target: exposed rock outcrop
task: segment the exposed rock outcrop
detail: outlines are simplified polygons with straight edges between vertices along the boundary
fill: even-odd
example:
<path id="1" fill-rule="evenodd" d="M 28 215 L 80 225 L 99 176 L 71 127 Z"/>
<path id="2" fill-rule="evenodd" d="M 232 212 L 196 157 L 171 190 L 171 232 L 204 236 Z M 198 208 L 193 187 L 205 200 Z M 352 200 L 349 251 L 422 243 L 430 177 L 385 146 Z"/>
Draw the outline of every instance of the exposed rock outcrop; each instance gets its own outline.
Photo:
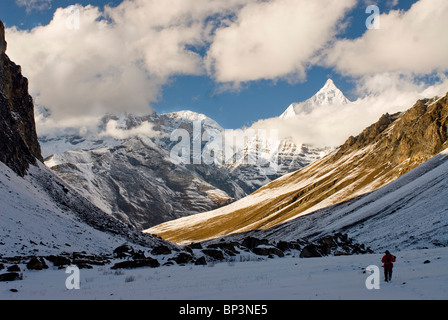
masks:
<path id="1" fill-rule="evenodd" d="M 21 73 L 21 67 L 17 65 L 9 59 L 6 53 L 7 44 L 5 40 L 5 32 L 3 23 L 0 20 L 0 138 L 0 161 L 4 163 L 18 174 L 23 177 L 28 169 L 30 164 L 36 164 L 36 160 L 43 161 L 40 147 L 37 136 L 34 117 L 34 106 L 32 98 L 28 92 L 28 80 Z"/>

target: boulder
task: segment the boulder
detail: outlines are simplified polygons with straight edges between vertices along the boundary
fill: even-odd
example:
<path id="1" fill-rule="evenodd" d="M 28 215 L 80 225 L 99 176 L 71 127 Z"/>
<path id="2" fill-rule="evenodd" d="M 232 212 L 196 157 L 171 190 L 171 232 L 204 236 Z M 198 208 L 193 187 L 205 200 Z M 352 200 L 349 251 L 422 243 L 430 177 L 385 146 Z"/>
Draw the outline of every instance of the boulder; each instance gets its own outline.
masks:
<path id="1" fill-rule="evenodd" d="M 78 264 L 74 264 L 80 269 L 91 269 L 94 268 L 90 265 L 86 263 L 76 263 Z"/>
<path id="2" fill-rule="evenodd" d="M 19 273 L 13 272 L 10 273 L 0 274 L 0 282 L 7 282 L 11 281 L 22 280 L 22 276 Z"/>
<path id="3" fill-rule="evenodd" d="M 9 272 L 19 272 L 21 271 L 20 267 L 16 264 L 13 265 L 8 267 L 7 270 Z"/>
<path id="4" fill-rule="evenodd" d="M 204 256 L 203 256 L 199 258 L 195 261 L 195 265 L 207 265 L 207 264 L 206 260 Z"/>
<path id="5" fill-rule="evenodd" d="M 167 246 L 163 245 L 161 245 L 152 249 L 151 254 L 154 255 L 168 255 L 172 253 L 171 249 Z"/>
<path id="6" fill-rule="evenodd" d="M 284 257 L 284 252 L 279 249 L 275 247 L 270 247 L 260 246 L 262 247 L 257 247 L 252 249 L 252 252 L 258 255 L 267 256 L 271 256 L 276 255 L 279 257 Z"/>
<path id="7" fill-rule="evenodd" d="M 111 267 L 111 269 L 132 269 L 137 268 L 148 267 L 155 268 L 160 266 L 160 264 L 157 259 L 149 258 L 144 258 L 146 259 L 141 259 L 126 261 L 120 262 Z"/>
<path id="8" fill-rule="evenodd" d="M 32 270 L 38 270 L 47 269 L 48 267 L 43 258 L 34 257 L 33 256 L 27 264 L 27 269 Z"/>
<path id="9" fill-rule="evenodd" d="M 235 242 L 226 243 L 228 242 L 222 242 L 213 244 L 207 246 L 207 248 L 214 249 L 222 249 L 226 251 L 231 252 L 235 254 L 239 253 L 238 252 L 235 247 L 235 246 L 239 244 Z"/>
<path id="10" fill-rule="evenodd" d="M 201 252 L 215 260 L 224 260 L 224 255 L 222 251 L 215 249 L 205 249 L 201 251 Z"/>
<path id="11" fill-rule="evenodd" d="M 289 243 L 285 241 L 279 241 L 276 246 L 277 248 L 283 252 L 289 250 L 290 248 L 290 243 Z"/>
<path id="12" fill-rule="evenodd" d="M 169 261 L 174 261 L 178 264 L 185 264 L 190 262 L 193 260 L 193 256 L 192 255 L 185 252 L 180 252 L 179 254 L 174 257 L 169 259 Z"/>
<path id="13" fill-rule="evenodd" d="M 189 248 L 194 249 L 203 249 L 202 245 L 200 244 L 202 243 L 192 243 L 188 245 Z"/>
<path id="14" fill-rule="evenodd" d="M 269 245 L 269 243 L 267 239 L 260 239 L 253 237 L 249 237 L 251 236 L 247 237 L 242 241 L 242 246 L 243 246 L 249 249 L 252 249 L 260 245 Z"/>
<path id="15" fill-rule="evenodd" d="M 300 254 L 300 258 L 305 258 L 318 257 L 322 257 L 322 254 L 318 251 L 317 247 L 313 244 L 309 244 L 303 248 Z"/>
<path id="16" fill-rule="evenodd" d="M 114 257 L 119 258 L 124 258 L 132 256 L 134 252 L 134 249 L 130 246 L 126 244 L 124 244 L 118 247 L 113 251 Z"/>
<path id="17" fill-rule="evenodd" d="M 71 260 L 68 258 L 64 256 L 60 255 L 49 255 L 51 256 L 47 256 L 46 259 L 51 262 L 52 262 L 55 267 L 59 267 L 72 264 L 71 263 Z"/>
<path id="18" fill-rule="evenodd" d="M 338 246 L 337 242 L 333 236 L 329 235 L 319 239 L 319 242 L 326 247 L 330 248 L 334 248 Z"/>

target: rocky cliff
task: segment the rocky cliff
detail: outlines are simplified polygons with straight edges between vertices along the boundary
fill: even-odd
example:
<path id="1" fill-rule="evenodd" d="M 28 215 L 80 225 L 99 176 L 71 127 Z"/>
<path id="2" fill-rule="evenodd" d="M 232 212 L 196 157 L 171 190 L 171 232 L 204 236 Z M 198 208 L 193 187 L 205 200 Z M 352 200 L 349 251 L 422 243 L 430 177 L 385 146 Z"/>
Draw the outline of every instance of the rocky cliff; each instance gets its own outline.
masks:
<path id="1" fill-rule="evenodd" d="M 36 160 L 43 161 L 41 151 L 36 132 L 34 116 L 34 106 L 32 98 L 28 92 L 28 80 L 22 76 L 20 67 L 10 60 L 6 54 L 7 44 L 5 40 L 5 32 L 3 23 L 0 20 L 0 138 L 0 161 L 4 163 L 21 176 L 25 176 L 30 164 L 36 164 Z"/>

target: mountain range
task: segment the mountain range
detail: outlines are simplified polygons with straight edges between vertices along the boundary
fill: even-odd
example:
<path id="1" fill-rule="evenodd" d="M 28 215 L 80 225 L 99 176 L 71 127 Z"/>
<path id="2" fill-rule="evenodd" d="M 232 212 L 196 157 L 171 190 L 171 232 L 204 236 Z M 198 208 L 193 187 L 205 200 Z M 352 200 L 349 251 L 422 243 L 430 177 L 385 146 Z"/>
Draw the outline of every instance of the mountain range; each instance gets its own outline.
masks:
<path id="1" fill-rule="evenodd" d="M 273 139 L 249 130 L 240 130 L 230 131 L 232 139 L 240 139 L 240 144 L 231 144 L 225 139 L 229 133 L 215 121 L 207 116 L 190 111 L 182 111 L 166 114 L 154 114 L 146 116 L 136 116 L 129 114 L 103 116 L 95 132 L 83 136 L 79 136 L 79 128 L 74 129 L 71 133 L 41 136 L 39 140 L 46 158 L 45 163 L 59 176 L 98 207 L 109 214 L 141 230 L 179 218 L 216 209 L 243 198 L 270 182 L 286 174 L 302 168 L 319 159 L 331 151 L 333 147 L 317 147 L 304 143 L 298 143 L 291 138 Z M 336 87 L 332 81 L 328 80 L 324 87 L 313 97 L 305 103 L 309 109 L 325 106 L 338 106 L 341 100 L 349 102 Z M 216 150 L 215 159 L 220 156 L 223 161 L 204 162 L 194 163 L 195 159 L 203 159 L 203 154 L 209 146 L 209 141 L 202 139 L 209 132 L 217 132 L 222 136 L 223 146 L 221 150 Z M 189 138 L 186 146 L 189 150 L 188 162 L 173 163 L 172 151 L 179 143 L 178 138 L 172 135 L 182 129 Z M 200 148 L 195 151 L 195 144 L 198 139 Z M 230 157 L 225 155 L 230 145 Z M 273 171 L 271 165 L 276 165 Z"/>
<path id="2" fill-rule="evenodd" d="M 145 231 L 160 236 L 171 241 L 180 243 L 197 242 L 255 230 L 266 230 L 295 220 L 297 221 L 310 214 L 315 217 L 318 211 L 358 198 L 389 185 L 398 178 L 428 161 L 448 147 L 448 95 L 418 101 L 413 107 L 404 112 L 391 115 L 385 114 L 374 124 L 367 128 L 356 137 L 351 137 L 341 146 L 328 155 L 304 168 L 284 176 L 261 188 L 249 196 L 228 206 L 209 212 L 173 221 L 157 226 Z M 339 228 L 347 228 L 347 225 L 339 225 Z"/>
<path id="3" fill-rule="evenodd" d="M 242 240 L 246 248 L 256 247 L 260 253 L 275 252 L 282 241 L 320 241 L 332 233 L 346 245 L 350 242 L 343 231 L 377 251 L 393 245 L 396 249 L 447 246 L 447 200 L 448 95 L 420 100 L 406 112 L 386 114 L 355 137 L 349 137 L 342 146 L 320 149 L 286 139 L 277 141 L 275 150 L 262 135 L 255 135 L 245 141 L 241 148 L 232 150 L 231 156 L 238 160 L 259 156 L 260 145 L 266 145 L 265 160 L 270 163 L 270 157 L 279 159 L 278 171 L 268 175 L 263 163 L 205 161 L 199 152 L 211 150 L 210 140 L 202 139 L 210 132 L 226 133 L 225 129 L 208 117 L 189 111 L 139 117 L 131 115 L 106 115 L 99 124 L 97 133 L 90 134 L 71 134 L 38 137 L 34 119 L 34 103 L 28 92 L 28 81 L 21 73 L 21 68 L 7 58 L 3 24 L 0 23 L 0 218 L 0 246 L 3 256 L 56 254 L 69 251 L 98 253 L 111 252 L 114 247 L 131 244 L 137 248 L 178 252 L 183 244 L 201 242 L 210 249 L 217 248 L 223 251 L 206 253 L 231 255 L 221 246 L 232 245 L 225 241 Z M 309 100 L 292 106 L 278 119 L 300 117 L 315 108 L 330 108 L 350 103 L 329 79 L 322 90 Z M 173 150 L 181 142 L 172 135 L 178 131 L 188 134 L 191 149 L 178 149 L 185 156 L 180 163 L 173 163 Z M 201 250 L 191 245 L 178 254 L 176 262 L 182 264 L 189 250 Z M 141 257 L 125 263 L 154 262 Z M 212 150 L 216 159 L 223 154 L 218 150 Z"/>

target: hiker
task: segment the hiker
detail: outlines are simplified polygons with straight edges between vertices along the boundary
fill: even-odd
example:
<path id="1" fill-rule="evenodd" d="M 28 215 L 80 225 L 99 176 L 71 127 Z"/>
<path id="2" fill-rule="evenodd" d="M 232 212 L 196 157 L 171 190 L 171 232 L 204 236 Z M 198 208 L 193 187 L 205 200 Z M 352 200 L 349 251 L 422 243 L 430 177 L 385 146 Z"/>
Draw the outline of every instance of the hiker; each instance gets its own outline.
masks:
<path id="1" fill-rule="evenodd" d="M 386 250 L 384 255 L 381 261 L 382 261 L 384 270 L 385 282 L 387 282 L 391 281 L 392 276 L 393 264 L 396 260 L 396 256 L 389 254 L 391 253 L 387 250 Z"/>

